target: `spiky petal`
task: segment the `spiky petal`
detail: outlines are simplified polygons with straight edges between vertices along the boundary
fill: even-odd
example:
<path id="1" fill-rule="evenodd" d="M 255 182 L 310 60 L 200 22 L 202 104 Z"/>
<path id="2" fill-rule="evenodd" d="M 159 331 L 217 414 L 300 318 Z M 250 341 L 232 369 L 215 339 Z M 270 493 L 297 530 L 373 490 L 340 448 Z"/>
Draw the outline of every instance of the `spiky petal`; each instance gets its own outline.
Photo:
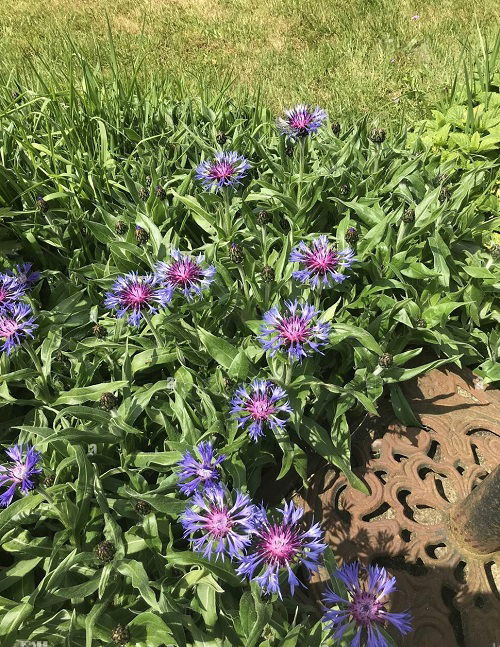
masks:
<path id="1" fill-rule="evenodd" d="M 176 290 L 183 293 L 184 297 L 190 300 L 202 294 L 203 290 L 207 289 L 212 282 L 216 271 L 214 265 L 206 266 L 204 254 L 200 254 L 194 257 L 186 253 L 182 253 L 177 249 L 173 249 L 171 252 L 172 261 L 168 263 L 163 261 L 156 264 L 156 275 L 159 281 L 164 284 L 169 302 Z"/>
<path id="2" fill-rule="evenodd" d="M 196 170 L 195 177 L 203 185 L 204 189 L 208 191 L 213 190 L 217 192 L 227 187 L 234 187 L 238 185 L 246 174 L 250 166 L 248 160 L 244 157 L 233 151 L 217 152 L 212 160 L 205 161 L 199 164 Z"/>
<path id="3" fill-rule="evenodd" d="M 303 509 L 296 507 L 293 502 L 285 503 L 283 508 L 278 511 L 281 515 L 280 522 L 263 516 L 258 524 L 251 544 L 247 549 L 246 554 L 239 558 L 238 574 L 258 583 L 264 594 L 277 594 L 282 597 L 280 578 L 281 573 L 286 576 L 292 595 L 300 583 L 293 570 L 297 566 L 302 565 L 310 572 L 317 570 L 320 557 L 326 546 L 322 541 L 323 534 L 318 524 L 314 524 L 307 528 L 302 526 Z"/>
<path id="4" fill-rule="evenodd" d="M 16 279 L 18 283 L 26 290 L 29 290 L 40 278 L 41 274 L 37 271 L 32 271 L 32 263 L 23 263 L 23 264 L 15 266 L 14 270 L 8 272 L 8 274 Z"/>
<path id="5" fill-rule="evenodd" d="M 8 305 L 0 311 L 0 339 L 3 339 L 3 343 L 0 347 L 0 350 L 8 354 L 27 337 L 33 338 L 33 331 L 38 327 L 36 323 L 30 305 L 23 303 L 17 303 L 12 305 Z"/>
<path id="6" fill-rule="evenodd" d="M 293 108 L 286 110 L 283 116 L 278 118 L 276 124 L 280 133 L 292 139 L 303 138 L 316 132 L 323 124 L 327 117 L 326 111 L 317 106 L 315 108 L 300 103 Z"/>
<path id="7" fill-rule="evenodd" d="M 292 409 L 287 399 L 287 393 L 280 387 L 267 380 L 260 380 L 256 379 L 248 386 L 242 386 L 237 389 L 231 403 L 232 407 L 231 414 L 236 416 L 239 427 L 247 427 L 250 438 L 255 441 L 262 436 L 267 427 L 272 430 L 281 429 L 285 426 Z M 279 417 L 283 413 L 287 417 Z"/>
<path id="8" fill-rule="evenodd" d="M 13 305 L 26 293 L 27 286 L 16 276 L 11 272 L 7 273 L 0 273 L 0 310 L 9 305 Z"/>
<path id="9" fill-rule="evenodd" d="M 381 626 L 388 622 L 396 628 L 403 635 L 411 632 L 411 615 L 407 612 L 394 613 L 386 611 L 385 606 L 388 596 L 396 590 L 396 577 L 391 577 L 383 567 L 371 566 L 359 573 L 361 568 L 359 562 L 355 562 L 343 566 L 332 575 L 343 582 L 347 590 L 347 598 L 342 597 L 329 588 L 324 595 L 324 601 L 327 608 L 322 621 L 333 633 L 333 638 L 339 640 L 348 629 L 355 629 L 356 633 L 351 643 L 351 647 L 359 647 L 361 640 L 365 640 L 366 647 L 388 647 L 388 643 L 380 630 Z M 339 609 L 331 609 L 332 605 Z"/>
<path id="10" fill-rule="evenodd" d="M 276 306 L 264 314 L 264 321 L 261 325 L 259 340 L 266 351 L 270 351 L 272 357 L 281 349 L 288 353 L 290 360 L 300 361 L 305 357 L 315 352 L 321 352 L 320 348 L 327 344 L 330 327 L 329 323 L 319 321 L 319 313 L 314 306 L 296 301 L 284 303 L 288 313 L 282 315 Z"/>
<path id="11" fill-rule="evenodd" d="M 330 287 L 335 284 L 343 282 L 346 278 L 346 274 L 338 270 L 347 270 L 355 260 L 353 251 L 349 249 L 337 251 L 324 234 L 312 241 L 310 246 L 303 241 L 290 253 L 290 262 L 299 262 L 303 268 L 293 273 L 293 277 L 303 283 L 308 284 L 313 288 L 323 287 Z"/>
<path id="12" fill-rule="evenodd" d="M 128 323 L 134 326 L 138 326 L 145 311 L 151 314 L 157 313 L 159 307 L 165 307 L 171 298 L 167 289 L 159 284 L 158 278 L 150 274 L 141 276 L 136 272 L 131 272 L 118 278 L 113 285 L 111 291 L 106 293 L 105 306 L 110 309 L 115 309 L 118 319 L 128 315 Z"/>
<path id="13" fill-rule="evenodd" d="M 10 484 L 8 488 L 0 495 L 0 506 L 5 507 L 11 503 L 17 489 L 24 495 L 35 487 L 34 476 L 42 472 L 42 469 L 37 467 L 42 455 L 31 446 L 27 444 L 25 448 L 21 445 L 16 445 L 5 451 L 7 455 L 11 460 L 11 464 L 7 466 L 0 465 L 0 487 Z"/>
<path id="14" fill-rule="evenodd" d="M 223 560 L 226 555 L 233 559 L 241 555 L 245 548 L 251 542 L 251 537 L 255 530 L 255 521 L 258 516 L 257 508 L 252 504 L 248 495 L 235 491 L 234 503 L 229 493 L 221 489 L 201 493 L 197 491 L 191 500 L 191 504 L 181 517 L 185 537 L 189 537 L 194 551 L 201 553 L 204 557 L 210 559 L 214 554 L 216 561 L 219 557 Z"/>
<path id="15" fill-rule="evenodd" d="M 211 442 L 200 442 L 196 448 L 200 458 L 199 460 L 188 451 L 186 451 L 178 465 L 181 469 L 178 474 L 178 479 L 180 484 L 179 489 L 185 495 L 190 496 L 199 489 L 208 490 L 218 490 L 221 488 L 220 481 L 220 464 L 226 459 L 225 455 L 216 456 Z"/>

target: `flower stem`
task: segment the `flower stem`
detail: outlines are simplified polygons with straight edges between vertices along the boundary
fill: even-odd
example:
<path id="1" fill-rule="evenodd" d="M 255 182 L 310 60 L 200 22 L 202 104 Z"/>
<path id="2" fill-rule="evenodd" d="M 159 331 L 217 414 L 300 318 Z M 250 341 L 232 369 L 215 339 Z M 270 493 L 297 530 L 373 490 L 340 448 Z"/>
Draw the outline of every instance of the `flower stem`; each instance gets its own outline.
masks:
<path id="1" fill-rule="evenodd" d="M 227 240 L 229 241 L 231 237 L 232 222 L 231 215 L 231 202 L 229 190 L 228 188 L 224 188 L 223 191 L 224 207 L 222 228 Z"/>
<path id="2" fill-rule="evenodd" d="M 144 312 L 143 314 L 146 321 L 153 335 L 158 346 L 158 348 L 163 348 L 164 344 L 155 326 L 152 322 L 152 319 L 149 312 Z"/>
<path id="3" fill-rule="evenodd" d="M 304 171 L 305 161 L 305 138 L 301 138 L 299 142 L 299 172 L 297 188 L 297 204 L 299 211 L 302 206 L 302 187 Z"/>

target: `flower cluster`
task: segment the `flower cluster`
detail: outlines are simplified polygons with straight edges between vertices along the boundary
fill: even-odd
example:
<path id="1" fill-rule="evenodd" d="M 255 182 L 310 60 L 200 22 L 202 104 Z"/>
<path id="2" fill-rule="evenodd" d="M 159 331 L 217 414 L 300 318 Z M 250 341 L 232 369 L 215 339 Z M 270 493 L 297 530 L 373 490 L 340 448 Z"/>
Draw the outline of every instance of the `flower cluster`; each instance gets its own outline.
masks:
<path id="1" fill-rule="evenodd" d="M 181 493 L 193 495 L 181 519 L 185 537 L 189 539 L 193 550 L 208 558 L 223 559 L 227 557 L 237 564 L 236 572 L 240 575 L 258 583 L 264 594 L 276 594 L 282 598 L 280 575 L 286 576 L 292 596 L 299 581 L 292 569 L 301 565 L 311 572 L 317 569 L 320 557 L 326 547 L 321 541 L 322 533 L 317 523 L 305 529 L 301 522 L 304 511 L 290 502 L 277 512 L 279 518 L 251 502 L 249 496 L 237 490 L 231 494 L 221 480 L 220 465 L 226 457 L 216 457 L 211 443 L 200 443 L 197 448 L 199 460 L 187 451 L 179 463 L 180 469 L 178 475 Z"/>
<path id="2" fill-rule="evenodd" d="M 154 274 L 150 273 L 142 276 L 135 272 L 131 272 L 117 278 L 110 291 L 106 292 L 104 304 L 107 309 L 116 311 L 117 318 L 128 316 L 128 323 L 133 326 L 138 326 L 144 316 L 156 314 L 160 309 L 164 309 L 171 301 L 176 291 L 181 292 L 187 300 L 192 300 L 194 296 L 200 296 L 203 290 L 209 287 L 215 275 L 215 266 L 205 266 L 204 257 L 201 253 L 195 258 L 174 248 L 171 253 L 172 262 L 161 261 L 157 263 Z"/>
<path id="3" fill-rule="evenodd" d="M 14 269 L 0 274 L 0 350 L 9 354 L 27 337 L 33 337 L 33 332 L 37 327 L 30 305 L 21 300 L 40 277 L 40 273 L 31 271 L 32 264 L 28 263 L 16 265 Z"/>

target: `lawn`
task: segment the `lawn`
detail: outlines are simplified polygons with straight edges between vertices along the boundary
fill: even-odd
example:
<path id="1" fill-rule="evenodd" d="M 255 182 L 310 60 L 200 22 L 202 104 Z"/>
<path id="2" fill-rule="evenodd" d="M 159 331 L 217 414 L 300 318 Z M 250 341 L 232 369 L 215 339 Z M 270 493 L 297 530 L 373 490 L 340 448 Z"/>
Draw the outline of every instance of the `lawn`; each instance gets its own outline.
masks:
<path id="1" fill-rule="evenodd" d="M 333 116 L 349 119 L 365 115 L 379 125 L 411 120 L 424 115 L 430 103 L 441 97 L 459 69 L 464 47 L 476 50 L 478 25 L 485 34 L 492 31 L 500 16 L 498 3 L 493 0 L 476 3 L 473 12 L 467 0 L 448 0 L 438 3 L 425 0 L 420 2 L 377 0 L 257 0 L 250 2 L 243 0 L 84 0 L 3 0 L 0 4 L 0 27 L 5 65 L 10 69 L 23 68 L 29 61 L 42 70 L 41 58 L 53 69 L 58 69 L 68 57 L 68 35 L 94 61 L 98 56 L 98 46 L 108 41 L 107 12 L 120 58 L 127 63 L 143 56 L 142 73 L 168 79 L 193 91 L 202 86 L 217 87 L 229 78 L 233 84 L 232 94 L 253 93 L 260 87 L 265 105 L 275 110 L 293 102 L 305 100 L 328 106 Z"/>

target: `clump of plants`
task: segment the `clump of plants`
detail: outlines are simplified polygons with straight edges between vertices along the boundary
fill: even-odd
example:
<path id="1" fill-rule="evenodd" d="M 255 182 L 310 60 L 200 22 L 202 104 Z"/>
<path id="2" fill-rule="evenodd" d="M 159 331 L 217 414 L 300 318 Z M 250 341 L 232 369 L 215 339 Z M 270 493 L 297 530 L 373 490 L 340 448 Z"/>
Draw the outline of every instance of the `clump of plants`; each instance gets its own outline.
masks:
<path id="1" fill-rule="evenodd" d="M 469 365 L 488 383 L 498 380 L 498 269 L 488 240 L 499 226 L 496 163 L 491 160 L 451 170 L 440 157 L 405 146 L 404 135 L 393 141 L 366 125 L 338 128 L 323 109 L 300 105 L 276 119 L 259 105 L 236 105 L 221 99 L 172 102 L 158 85 L 142 86 L 112 65 L 111 79 L 104 80 L 80 60 L 81 77 L 73 76 L 68 91 L 26 87 L 14 101 L 7 81 L 3 90 L 0 183 L 0 304 L 2 445 L 7 451 L 1 473 L 0 560 L 8 575 L 0 601 L 2 646 L 19 639 L 46 640 L 52 645 L 82 645 L 319 647 L 326 644 L 390 644 L 389 630 L 404 634 L 412 628 L 408 611 L 388 612 L 386 605 L 396 583 L 382 568 L 354 563 L 337 569 L 320 526 L 288 497 L 291 487 L 306 485 L 312 468 L 327 463 L 341 469 L 356 488 L 367 489 L 350 467 L 350 416 L 364 412 L 377 416 L 377 401 L 387 395 L 403 424 L 419 424 L 398 384 L 443 364 Z M 310 577 L 325 565 L 333 579 L 320 607 L 309 592 Z"/>

